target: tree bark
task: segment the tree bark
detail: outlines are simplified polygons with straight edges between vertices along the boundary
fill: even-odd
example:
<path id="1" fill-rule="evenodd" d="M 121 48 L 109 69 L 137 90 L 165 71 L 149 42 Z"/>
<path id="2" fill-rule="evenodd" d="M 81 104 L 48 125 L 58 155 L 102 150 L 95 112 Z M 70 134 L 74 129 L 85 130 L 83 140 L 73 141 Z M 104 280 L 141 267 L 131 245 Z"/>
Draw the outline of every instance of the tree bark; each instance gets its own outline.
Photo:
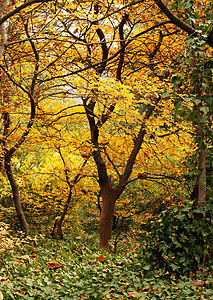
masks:
<path id="1" fill-rule="evenodd" d="M 190 35 L 192 35 L 192 34 L 196 36 L 198 35 L 198 33 L 195 28 L 186 23 L 175 15 L 167 6 L 162 0 L 154 0 L 154 1 L 156 4 L 165 15 L 169 18 L 172 23 Z M 206 40 L 206 42 L 209 46 L 213 48 L 213 29 L 212 31 L 208 36 Z"/>
<path id="2" fill-rule="evenodd" d="M 115 190 L 109 186 L 112 184 L 103 184 L 101 191 L 102 197 L 102 204 L 100 220 L 100 247 L 104 248 L 108 248 L 109 251 L 111 251 L 110 246 L 110 242 L 112 235 L 112 225 L 114 209 L 116 201 L 118 197 L 116 194 Z"/>
<path id="3" fill-rule="evenodd" d="M 94 97 L 83 99 L 83 102 L 90 128 L 91 140 L 93 146 L 93 150 L 92 154 L 97 167 L 99 184 L 101 189 L 102 203 L 100 222 L 100 247 L 108 248 L 110 251 L 110 242 L 112 235 L 112 226 L 114 209 L 116 201 L 122 193 L 132 172 L 132 170 L 135 160 L 143 142 L 146 131 L 146 123 L 152 114 L 160 99 L 158 95 L 154 99 L 150 98 L 150 102 L 147 106 L 147 109 L 137 137 L 134 141 L 133 147 L 125 167 L 123 174 L 121 175 L 117 172 L 119 180 L 117 187 L 112 187 L 111 181 L 108 175 L 106 163 L 102 154 L 102 147 L 100 147 L 99 138 L 99 130 L 102 125 L 106 123 L 109 117 L 114 110 L 116 102 L 110 105 L 107 112 L 103 113 L 100 119 L 96 122 L 94 111 L 97 99 Z M 121 40 L 121 49 L 119 62 L 116 74 L 116 79 L 121 82 L 121 74 L 124 61 L 125 47 L 127 44 L 123 43 L 124 35 L 124 26 L 128 19 L 128 15 L 124 15 L 119 26 L 119 36 Z M 105 69 L 106 65 L 105 63 L 108 56 L 108 50 L 103 32 L 99 29 L 99 31 L 96 31 L 103 44 L 102 47 L 102 68 L 95 70 L 101 75 Z"/>
<path id="4" fill-rule="evenodd" d="M 1 35 L 0 50 L 0 59 L 1 59 L 4 52 L 7 41 L 7 35 L 6 26 L 3 22 L 0 26 Z M 7 0 L 2 0 L 0 6 L 0 20 L 3 16 L 3 13 L 5 8 L 7 4 Z"/>
<path id="5" fill-rule="evenodd" d="M 205 156 L 205 152 L 202 148 L 199 155 L 199 166 L 200 172 L 201 172 L 199 176 L 198 187 L 198 203 L 201 204 L 205 203 L 206 191 L 206 167 Z"/>
<path id="6" fill-rule="evenodd" d="M 30 0 L 26 2 L 15 8 L 11 11 L 5 15 L 0 17 L 0 25 L 2 24 L 10 18 L 21 11 L 23 9 L 34 4 L 39 3 L 47 3 L 53 1 L 51 0 Z M 4 1 L 5 3 L 5 0 Z"/>
<path id="7" fill-rule="evenodd" d="M 73 185 L 69 186 L 69 192 L 67 200 L 65 204 L 62 212 L 60 217 L 56 219 L 52 232 L 52 234 L 51 234 L 53 239 L 58 239 L 63 240 L 62 224 L 63 222 L 69 207 L 71 201 L 72 195 L 72 191 Z"/>
<path id="8" fill-rule="evenodd" d="M 67 211 L 69 207 L 72 195 L 72 187 L 70 187 L 68 197 L 63 209 L 63 210 L 60 217 L 56 219 L 52 232 L 52 238 L 54 239 L 58 239 L 63 240 L 62 224 L 66 215 Z"/>
<path id="9" fill-rule="evenodd" d="M 27 235 L 29 232 L 29 225 L 26 220 L 24 212 L 22 208 L 22 207 L 19 195 L 19 188 L 14 176 L 13 173 L 11 165 L 11 158 L 12 156 L 10 152 L 6 152 L 5 157 L 5 168 L 8 179 L 12 188 L 12 191 L 14 203 L 17 215 L 20 222 L 22 228 L 25 232 Z"/>

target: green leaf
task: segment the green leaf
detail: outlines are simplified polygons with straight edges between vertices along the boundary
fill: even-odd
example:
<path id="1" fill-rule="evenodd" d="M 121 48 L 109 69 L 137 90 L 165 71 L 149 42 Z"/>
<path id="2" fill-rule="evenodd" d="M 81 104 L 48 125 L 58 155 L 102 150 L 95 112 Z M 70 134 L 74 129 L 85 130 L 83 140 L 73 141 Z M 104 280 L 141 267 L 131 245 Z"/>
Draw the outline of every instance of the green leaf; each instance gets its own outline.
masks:
<path id="1" fill-rule="evenodd" d="M 201 111 L 205 114 L 207 114 L 209 111 L 209 107 L 207 106 L 203 106 L 200 108 L 200 112 Z"/>
<path id="2" fill-rule="evenodd" d="M 197 105 L 199 105 L 201 102 L 201 100 L 199 99 L 193 99 L 193 102 Z"/>

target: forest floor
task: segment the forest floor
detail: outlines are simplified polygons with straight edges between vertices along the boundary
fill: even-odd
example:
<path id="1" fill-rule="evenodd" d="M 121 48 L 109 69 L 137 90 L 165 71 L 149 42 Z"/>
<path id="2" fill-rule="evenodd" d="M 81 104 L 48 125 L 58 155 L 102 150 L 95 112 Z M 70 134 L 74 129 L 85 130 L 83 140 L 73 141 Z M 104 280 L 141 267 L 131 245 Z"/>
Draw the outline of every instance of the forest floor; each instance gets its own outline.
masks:
<path id="1" fill-rule="evenodd" d="M 55 241 L 39 235 L 31 238 L 20 238 L 12 250 L 8 250 L 1 253 L 0 268 L 0 299 L 43 299 L 47 300 L 62 299 L 131 299 L 199 299 L 208 300 L 213 299 L 213 278 L 211 272 L 206 272 L 204 268 L 198 272 L 192 273 L 188 276 L 177 276 L 153 267 L 146 262 L 141 254 L 140 250 L 141 244 L 136 241 L 133 245 L 128 245 L 128 241 L 123 240 L 116 254 L 112 254 L 98 248 L 98 240 L 97 235 L 90 235 L 83 233 L 80 235 L 75 235 L 67 237 L 62 241 Z"/>

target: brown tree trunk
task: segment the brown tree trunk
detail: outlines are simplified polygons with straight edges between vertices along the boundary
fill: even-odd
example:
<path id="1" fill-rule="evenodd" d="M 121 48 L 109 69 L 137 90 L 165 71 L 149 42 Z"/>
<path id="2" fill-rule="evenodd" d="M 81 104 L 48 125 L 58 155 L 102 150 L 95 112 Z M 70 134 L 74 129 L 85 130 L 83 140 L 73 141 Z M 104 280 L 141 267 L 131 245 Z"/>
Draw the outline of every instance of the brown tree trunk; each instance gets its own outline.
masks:
<path id="1" fill-rule="evenodd" d="M 115 203 L 118 197 L 117 196 L 115 192 L 110 186 L 107 185 L 102 187 L 101 191 L 102 199 L 102 204 L 100 220 L 100 247 L 104 248 L 108 248 L 110 251 L 110 241 L 112 237 L 112 226 Z"/>
<path id="2" fill-rule="evenodd" d="M 60 218 L 56 219 L 52 232 L 52 238 L 54 239 L 58 239 L 62 240 L 63 239 L 62 224 L 66 215 L 67 211 L 68 210 L 72 195 L 72 187 L 70 187 L 70 188 L 67 200 L 65 204 L 62 212 Z"/>
<path id="3" fill-rule="evenodd" d="M 10 152 L 7 152 L 5 156 L 5 167 L 6 173 L 12 189 L 13 199 L 14 203 L 18 218 L 22 228 L 25 232 L 27 235 L 29 232 L 29 225 L 26 220 L 24 212 L 22 208 L 22 207 L 19 195 L 19 189 L 15 179 L 13 175 L 13 173 L 11 165 L 11 156 Z"/>
<path id="4" fill-rule="evenodd" d="M 200 172 L 201 172 L 199 176 L 198 189 L 198 203 L 201 204 L 205 203 L 206 191 L 206 167 L 205 156 L 205 152 L 202 148 L 199 155 L 199 166 Z"/>

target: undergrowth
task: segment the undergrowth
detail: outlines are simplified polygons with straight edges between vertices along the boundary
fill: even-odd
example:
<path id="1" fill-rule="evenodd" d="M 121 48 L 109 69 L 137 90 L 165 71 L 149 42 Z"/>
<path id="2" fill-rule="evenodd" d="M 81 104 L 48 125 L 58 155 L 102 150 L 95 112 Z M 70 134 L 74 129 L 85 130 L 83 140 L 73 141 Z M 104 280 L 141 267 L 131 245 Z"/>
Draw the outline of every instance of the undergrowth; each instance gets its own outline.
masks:
<path id="1" fill-rule="evenodd" d="M 93 242 L 93 237 L 85 239 L 81 236 L 70 237 L 63 241 L 53 241 L 40 236 L 26 241 L 26 244 L 23 237 L 21 243 L 15 249 L 1 253 L 0 282 L 0 289 L 3 293 L 4 299 L 66 299 L 117 299 L 211 299 L 213 287 L 213 279 L 211 274 L 205 270 L 204 276 L 202 279 L 202 272 L 193 273 L 193 276 L 181 276 L 177 279 L 174 274 L 166 274 L 162 270 L 154 268 L 144 260 L 143 256 L 132 248 L 128 252 L 128 244 L 122 254 L 110 254 L 97 248 L 97 244 Z M 203 298 L 199 298 L 202 292 Z"/>

